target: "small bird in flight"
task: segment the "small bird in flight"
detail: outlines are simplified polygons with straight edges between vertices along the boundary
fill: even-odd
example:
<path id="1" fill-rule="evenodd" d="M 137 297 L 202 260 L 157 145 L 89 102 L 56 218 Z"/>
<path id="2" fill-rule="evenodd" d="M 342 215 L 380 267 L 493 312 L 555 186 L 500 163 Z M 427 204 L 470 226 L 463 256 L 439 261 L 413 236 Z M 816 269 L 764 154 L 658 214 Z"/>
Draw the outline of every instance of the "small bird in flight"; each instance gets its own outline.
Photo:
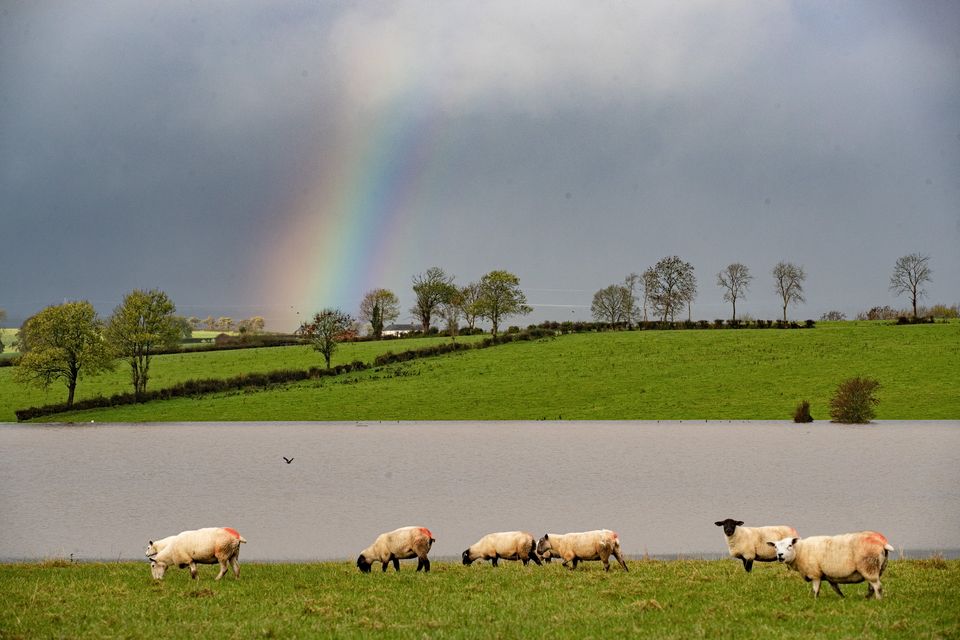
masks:
<path id="1" fill-rule="evenodd" d="M 288 458 L 284 456 L 282 456 L 283 460 L 288 464 L 293 463 L 291 462 L 295 459 L 293 458 Z"/>

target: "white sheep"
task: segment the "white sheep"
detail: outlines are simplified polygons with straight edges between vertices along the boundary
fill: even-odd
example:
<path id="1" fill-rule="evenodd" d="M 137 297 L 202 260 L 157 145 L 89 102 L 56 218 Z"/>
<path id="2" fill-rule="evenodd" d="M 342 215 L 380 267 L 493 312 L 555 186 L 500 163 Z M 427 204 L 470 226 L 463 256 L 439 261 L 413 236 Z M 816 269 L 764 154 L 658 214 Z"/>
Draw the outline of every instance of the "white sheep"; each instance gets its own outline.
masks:
<path id="1" fill-rule="evenodd" d="M 880 599 L 882 595 L 881 576 L 886 566 L 889 552 L 895 550 L 882 534 L 871 530 L 832 536 L 815 536 L 806 538 L 788 537 L 778 541 L 768 543 L 775 551 L 777 560 L 785 564 L 791 569 L 798 571 L 805 580 L 812 582 L 813 596 L 818 597 L 821 581 L 826 580 L 839 596 L 844 597 L 838 585 L 868 581 L 866 597 Z"/>
<path id="2" fill-rule="evenodd" d="M 629 571 L 622 557 L 618 533 L 604 529 L 595 531 L 561 534 L 549 533 L 544 535 L 537 544 L 537 553 L 546 558 L 558 557 L 563 559 L 563 566 L 568 566 L 572 571 L 580 561 L 601 560 L 606 571 L 610 571 L 609 558 L 612 554 L 624 570 Z"/>
<path id="3" fill-rule="evenodd" d="M 743 526 L 745 522 L 728 518 L 724 520 L 715 522 L 716 526 L 723 528 L 730 555 L 742 561 L 745 571 L 750 572 L 754 561 L 765 562 L 771 562 L 776 560 L 776 553 L 768 547 L 767 542 L 779 540 L 785 537 L 794 537 L 798 535 L 795 528 L 785 525 L 750 527 Z"/>
<path id="4" fill-rule="evenodd" d="M 239 579 L 239 563 L 238 559 L 240 544 L 248 542 L 235 529 L 224 527 L 217 527 L 187 531 L 155 541 L 149 541 L 145 556 L 150 557 L 152 574 L 155 579 L 162 579 L 168 566 L 190 567 L 191 578 L 197 579 L 197 564 L 220 564 L 220 571 L 215 580 L 220 580 L 231 566 L 235 576 Z"/>
<path id="5" fill-rule="evenodd" d="M 382 563 L 382 571 L 387 571 L 388 563 L 392 562 L 396 571 L 400 569 L 399 560 L 417 557 L 418 561 L 417 571 L 423 570 L 428 573 L 430 569 L 430 562 L 427 556 L 435 540 L 428 528 L 409 526 L 381 534 L 376 539 L 371 545 L 362 551 L 357 560 L 357 567 L 363 572 L 370 572 L 372 563 L 378 561 Z"/>
<path id="6" fill-rule="evenodd" d="M 529 533 L 521 531 L 512 531 L 510 532 L 500 532 L 487 534 L 463 552 L 462 559 L 464 565 L 470 565 L 476 560 L 490 560 L 493 566 L 497 566 L 500 559 L 511 560 L 521 560 L 525 566 L 532 559 L 537 565 L 541 565 L 541 561 L 536 552 L 536 542 L 533 536 Z"/>

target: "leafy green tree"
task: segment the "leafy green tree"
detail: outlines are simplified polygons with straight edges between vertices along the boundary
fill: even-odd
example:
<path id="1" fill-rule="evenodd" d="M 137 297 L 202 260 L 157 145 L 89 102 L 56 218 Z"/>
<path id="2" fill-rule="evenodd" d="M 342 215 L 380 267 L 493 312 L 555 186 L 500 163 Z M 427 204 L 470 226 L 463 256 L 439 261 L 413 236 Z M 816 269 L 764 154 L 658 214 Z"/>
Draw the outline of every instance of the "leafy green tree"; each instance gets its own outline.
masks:
<path id="1" fill-rule="evenodd" d="M 382 331 L 384 326 L 394 321 L 399 315 L 399 300 L 393 291 L 381 288 L 372 290 L 366 293 L 360 304 L 359 318 L 360 322 L 370 322 L 374 337 L 379 340 L 382 336 Z"/>
<path id="2" fill-rule="evenodd" d="M 437 312 L 439 307 L 450 299 L 456 289 L 453 284 L 454 276 L 448 276 L 440 267 L 430 267 L 426 273 L 413 276 L 413 288 L 416 298 L 416 303 L 410 310 L 412 314 L 420 320 L 424 334 L 429 332 L 432 315 Z"/>
<path id="3" fill-rule="evenodd" d="M 252 317 L 239 321 L 237 325 L 238 332 L 243 335 L 256 335 L 262 333 L 265 327 L 265 319 L 261 316 L 252 316 Z"/>
<path id="4" fill-rule="evenodd" d="M 514 315 L 525 315 L 531 312 L 532 308 L 526 305 L 526 296 L 519 287 L 519 278 L 512 273 L 502 270 L 495 270 L 483 276 L 479 283 L 480 290 L 479 303 L 481 315 L 490 321 L 492 325 L 492 336 L 497 335 L 500 322 L 505 318 Z"/>
<path id="5" fill-rule="evenodd" d="M 45 388 L 57 380 L 64 382 L 68 390 L 67 405 L 72 406 L 78 381 L 81 376 L 92 376 L 112 368 L 112 354 L 102 338 L 103 325 L 92 305 L 85 300 L 47 307 L 24 323 L 24 340 L 18 343 L 23 354 L 14 375 L 17 381 L 24 384 L 32 384 Z"/>
<path id="6" fill-rule="evenodd" d="M 482 310 L 479 302 L 480 298 L 480 285 L 476 282 L 472 282 L 459 289 L 456 298 L 459 302 L 460 310 L 471 331 L 475 329 L 476 320 L 482 315 Z"/>
<path id="7" fill-rule="evenodd" d="M 790 303 L 801 303 L 805 302 L 803 287 L 803 282 L 806 276 L 803 268 L 790 263 L 780 261 L 775 267 L 773 271 L 775 282 L 775 289 L 783 303 L 783 321 L 787 322 L 787 308 Z"/>
<path id="8" fill-rule="evenodd" d="M 916 253 L 900 257 L 897 261 L 891 279 L 889 289 L 898 294 L 908 293 L 911 298 L 914 319 L 918 317 L 917 302 L 927 293 L 923 288 L 924 283 L 932 282 L 932 271 L 929 265 L 930 257 Z"/>
<path id="9" fill-rule="evenodd" d="M 326 308 L 319 312 L 308 322 L 303 323 L 298 331 L 309 340 L 315 350 L 319 352 L 324 356 L 327 368 L 331 368 L 331 358 L 344 334 L 351 330 L 354 320 L 350 315 L 338 309 Z"/>
<path id="10" fill-rule="evenodd" d="M 118 357 L 126 359 L 131 368 L 131 379 L 134 389 L 134 393 L 138 398 L 145 392 L 149 378 L 149 369 L 152 356 L 159 350 L 171 348 L 180 343 L 181 327 L 174 315 L 176 309 L 174 304 L 164 292 L 157 289 L 147 291 L 135 290 L 125 296 L 121 304 L 116 307 L 106 329 L 107 341 Z"/>

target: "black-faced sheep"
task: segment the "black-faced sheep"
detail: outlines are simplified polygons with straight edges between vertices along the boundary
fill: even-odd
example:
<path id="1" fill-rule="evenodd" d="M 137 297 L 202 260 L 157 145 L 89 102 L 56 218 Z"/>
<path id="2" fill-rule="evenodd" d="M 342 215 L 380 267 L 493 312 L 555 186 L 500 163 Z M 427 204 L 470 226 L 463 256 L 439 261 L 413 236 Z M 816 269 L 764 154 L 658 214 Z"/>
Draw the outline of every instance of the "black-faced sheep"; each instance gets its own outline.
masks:
<path id="1" fill-rule="evenodd" d="M 870 530 L 832 536 L 815 536 L 806 538 L 788 537 L 768 544 L 775 552 L 777 560 L 785 564 L 791 569 L 798 571 L 805 580 L 812 582 L 813 596 L 818 597 L 821 581 L 826 580 L 839 596 L 843 597 L 839 584 L 868 582 L 866 597 L 880 599 L 882 595 L 881 576 L 886 566 L 889 552 L 895 550 L 882 534 Z"/>
<path id="2" fill-rule="evenodd" d="M 235 529 L 224 527 L 216 527 L 182 532 L 156 541 L 150 541 L 146 550 L 146 556 L 151 560 L 151 571 L 154 578 L 159 580 L 163 578 L 168 566 L 189 567 L 192 580 L 197 578 L 197 564 L 220 564 L 220 571 L 215 580 L 220 580 L 231 566 L 236 578 L 239 578 L 239 563 L 238 559 L 240 544 L 248 542 Z"/>
<path id="3" fill-rule="evenodd" d="M 562 565 L 574 570 L 580 561 L 601 560 L 606 571 L 610 571 L 609 558 L 612 554 L 624 570 L 628 571 L 627 566 L 621 555 L 619 536 L 615 531 L 603 530 L 562 534 L 547 533 L 537 543 L 537 553 L 544 557 L 558 557 L 563 559 Z"/>
<path id="4" fill-rule="evenodd" d="M 361 552 L 357 560 L 357 567 L 363 572 L 370 572 L 372 563 L 378 561 L 382 563 L 382 571 L 387 571 L 388 563 L 392 562 L 396 571 L 400 569 L 399 560 L 417 557 L 418 561 L 417 571 L 423 570 L 428 573 L 430 569 L 430 562 L 427 556 L 435 540 L 427 528 L 410 526 L 400 528 L 393 531 L 380 534 L 372 544 Z"/>
<path id="5" fill-rule="evenodd" d="M 715 522 L 716 526 L 723 528 L 730 555 L 742 561 L 745 571 L 750 572 L 754 561 L 765 562 L 771 562 L 776 560 L 776 554 L 766 543 L 779 540 L 785 537 L 794 537 L 798 535 L 795 528 L 785 525 L 766 526 L 756 527 L 744 527 L 744 521 L 729 519 Z"/>
<path id="6" fill-rule="evenodd" d="M 476 560 L 490 560 L 493 566 L 497 566 L 500 559 L 511 560 L 521 560 L 525 566 L 532 559 L 537 565 L 541 565 L 541 561 L 536 552 L 536 542 L 533 536 L 529 533 L 521 531 L 512 531 L 510 532 L 500 532 L 487 534 L 463 552 L 462 559 L 464 565 L 470 565 Z"/>

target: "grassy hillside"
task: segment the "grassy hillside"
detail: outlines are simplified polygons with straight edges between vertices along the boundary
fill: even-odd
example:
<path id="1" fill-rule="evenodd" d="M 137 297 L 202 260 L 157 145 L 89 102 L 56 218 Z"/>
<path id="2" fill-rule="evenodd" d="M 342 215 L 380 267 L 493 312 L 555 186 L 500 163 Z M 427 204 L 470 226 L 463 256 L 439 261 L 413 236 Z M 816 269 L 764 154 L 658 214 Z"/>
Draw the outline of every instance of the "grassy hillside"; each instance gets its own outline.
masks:
<path id="1" fill-rule="evenodd" d="M 243 565 L 241 580 L 213 581 L 214 567 L 201 567 L 199 581 L 190 581 L 188 571 L 170 570 L 163 582 L 153 582 L 146 562 L 72 565 L 0 565 L 0 585 L 6 604 L 0 608 L 0 638 L 106 637 L 145 638 L 222 637 L 539 638 L 631 637 L 784 638 L 838 637 L 857 638 L 943 638 L 960 636 L 960 561 L 927 560 L 923 561 L 893 560 L 883 577 L 885 600 L 865 600 L 866 585 L 844 585 L 845 600 L 825 586 L 815 602 L 808 583 L 782 566 L 758 565 L 748 576 L 735 561 L 633 561 L 630 572 L 604 573 L 598 563 L 588 563 L 572 573 L 555 563 L 542 567 L 504 563 L 498 568 L 435 563 L 430 574 L 419 574 L 406 562 L 399 573 L 361 575 L 351 563 Z"/>
<path id="2" fill-rule="evenodd" d="M 404 363 L 334 379 L 294 384 L 262 391 L 233 393 L 62 415 L 59 419 L 81 421 L 280 420 L 581 419 L 789 419 L 798 401 L 809 399 L 815 419 L 828 419 L 827 402 L 840 379 L 860 374 L 880 379 L 878 419 L 960 419 L 960 323 L 908 326 L 873 323 L 834 323 L 812 330 L 674 331 L 617 332 L 571 335 Z M 174 368 L 186 366 L 192 356 L 179 356 Z"/>
<path id="3" fill-rule="evenodd" d="M 151 363 L 149 389 L 160 388 L 190 379 L 231 377 L 243 373 L 264 372 L 281 369 L 306 369 L 312 366 L 324 366 L 323 356 L 308 347 L 294 346 L 176 354 L 156 356 Z M 56 382 L 47 391 L 17 384 L 12 379 L 14 369 L 10 367 L 0 368 L 0 421 L 15 421 L 14 409 L 63 402 L 66 398 L 66 387 Z M 390 341 L 347 343 L 340 346 L 331 363 L 335 365 L 356 360 L 371 361 L 378 355 L 390 350 L 399 351 L 427 346 L 448 340 L 443 338 L 419 338 Z M 77 399 L 113 394 L 131 390 L 129 366 L 122 362 L 118 362 L 113 372 L 90 378 L 82 378 L 77 389 Z M 478 340 L 483 336 L 458 337 L 462 341 Z"/>

